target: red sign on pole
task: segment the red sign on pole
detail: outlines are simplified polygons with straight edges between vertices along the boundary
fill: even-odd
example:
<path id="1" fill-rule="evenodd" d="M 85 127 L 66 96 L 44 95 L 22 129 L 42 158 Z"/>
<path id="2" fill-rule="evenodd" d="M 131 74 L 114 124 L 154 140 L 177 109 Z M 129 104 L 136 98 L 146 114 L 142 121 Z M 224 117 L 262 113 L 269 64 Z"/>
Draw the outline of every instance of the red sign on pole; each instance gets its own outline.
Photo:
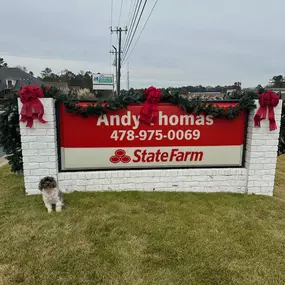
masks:
<path id="1" fill-rule="evenodd" d="M 245 140 L 246 111 L 234 120 L 216 119 L 209 115 L 188 114 L 175 105 L 161 103 L 159 107 L 158 119 L 154 125 L 147 125 L 138 121 L 142 105 L 129 105 L 127 109 L 121 109 L 102 116 L 91 116 L 86 118 L 66 112 L 63 104 L 59 104 L 59 113 L 61 170 L 115 169 L 134 168 L 206 167 L 230 166 L 234 167 L 242 166 L 243 154 L 243 148 Z M 221 107 L 233 106 L 237 103 L 216 102 Z M 88 105 L 82 101 L 81 105 Z"/>

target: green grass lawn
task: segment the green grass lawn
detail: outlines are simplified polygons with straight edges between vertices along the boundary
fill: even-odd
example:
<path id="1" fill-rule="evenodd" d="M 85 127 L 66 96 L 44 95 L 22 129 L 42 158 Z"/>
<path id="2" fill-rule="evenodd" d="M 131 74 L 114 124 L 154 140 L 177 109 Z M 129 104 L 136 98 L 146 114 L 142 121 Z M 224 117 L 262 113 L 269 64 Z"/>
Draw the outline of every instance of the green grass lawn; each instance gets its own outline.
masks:
<path id="1" fill-rule="evenodd" d="M 138 285 L 223 284 L 264 285 L 285 284 L 285 200 L 285 157 L 280 157 L 275 189 L 278 197 L 270 197 L 224 194 L 162 193 L 125 192 L 121 193 L 72 193 L 64 196 L 67 207 L 62 213 L 47 214 L 40 196 L 24 196 L 22 178 L 10 174 L 7 167 L 0 168 L 0 285 L 16 284 L 39 285 L 75 284 Z"/>

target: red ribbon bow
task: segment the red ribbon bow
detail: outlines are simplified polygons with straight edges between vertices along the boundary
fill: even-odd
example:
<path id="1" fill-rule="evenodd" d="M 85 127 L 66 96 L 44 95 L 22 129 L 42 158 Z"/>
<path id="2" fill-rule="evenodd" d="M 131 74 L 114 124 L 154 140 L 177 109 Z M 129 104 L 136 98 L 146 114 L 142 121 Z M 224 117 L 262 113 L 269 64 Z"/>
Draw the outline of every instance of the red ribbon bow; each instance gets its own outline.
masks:
<path id="1" fill-rule="evenodd" d="M 260 127 L 260 121 L 267 118 L 267 113 L 268 111 L 269 128 L 270 132 L 277 129 L 277 127 L 275 119 L 274 108 L 278 105 L 279 101 L 279 96 L 275 93 L 269 90 L 265 90 L 267 91 L 259 96 L 259 101 L 260 107 L 254 117 L 254 122 L 256 127 Z"/>
<path id="2" fill-rule="evenodd" d="M 146 123 L 146 124 L 150 124 L 155 122 L 158 116 L 158 104 L 160 100 L 162 94 L 161 90 L 156 88 L 152 86 L 145 90 L 144 95 L 146 97 L 146 101 L 144 103 L 140 113 L 140 121 Z"/>
<path id="3" fill-rule="evenodd" d="M 37 86 L 24 86 L 19 93 L 20 99 L 23 105 L 20 113 L 21 117 L 20 122 L 27 122 L 26 127 L 30 127 L 30 129 L 33 125 L 33 121 L 34 119 L 38 119 L 41 123 L 46 123 L 46 122 L 43 118 L 44 113 L 44 109 L 43 105 L 39 99 L 44 97 L 44 94 L 41 88 Z"/>

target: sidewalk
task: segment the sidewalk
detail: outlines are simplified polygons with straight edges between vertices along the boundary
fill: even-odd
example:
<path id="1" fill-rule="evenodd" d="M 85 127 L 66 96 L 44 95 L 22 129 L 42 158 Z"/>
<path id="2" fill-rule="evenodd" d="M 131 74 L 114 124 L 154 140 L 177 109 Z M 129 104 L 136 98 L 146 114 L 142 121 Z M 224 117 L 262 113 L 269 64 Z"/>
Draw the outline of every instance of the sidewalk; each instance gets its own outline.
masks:
<path id="1" fill-rule="evenodd" d="M 0 167 L 1 167 L 7 164 L 8 162 L 5 158 L 5 156 L 1 157 L 0 158 Z"/>

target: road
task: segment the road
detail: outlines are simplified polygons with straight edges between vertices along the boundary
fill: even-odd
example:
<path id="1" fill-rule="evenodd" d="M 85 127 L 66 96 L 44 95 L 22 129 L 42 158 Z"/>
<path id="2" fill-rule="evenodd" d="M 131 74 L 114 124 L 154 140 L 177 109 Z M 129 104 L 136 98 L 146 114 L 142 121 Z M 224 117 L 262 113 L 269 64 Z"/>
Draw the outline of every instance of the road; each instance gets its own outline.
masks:
<path id="1" fill-rule="evenodd" d="M 0 159 L 3 155 L 4 157 L 4 152 L 1 146 L 0 149 Z"/>

